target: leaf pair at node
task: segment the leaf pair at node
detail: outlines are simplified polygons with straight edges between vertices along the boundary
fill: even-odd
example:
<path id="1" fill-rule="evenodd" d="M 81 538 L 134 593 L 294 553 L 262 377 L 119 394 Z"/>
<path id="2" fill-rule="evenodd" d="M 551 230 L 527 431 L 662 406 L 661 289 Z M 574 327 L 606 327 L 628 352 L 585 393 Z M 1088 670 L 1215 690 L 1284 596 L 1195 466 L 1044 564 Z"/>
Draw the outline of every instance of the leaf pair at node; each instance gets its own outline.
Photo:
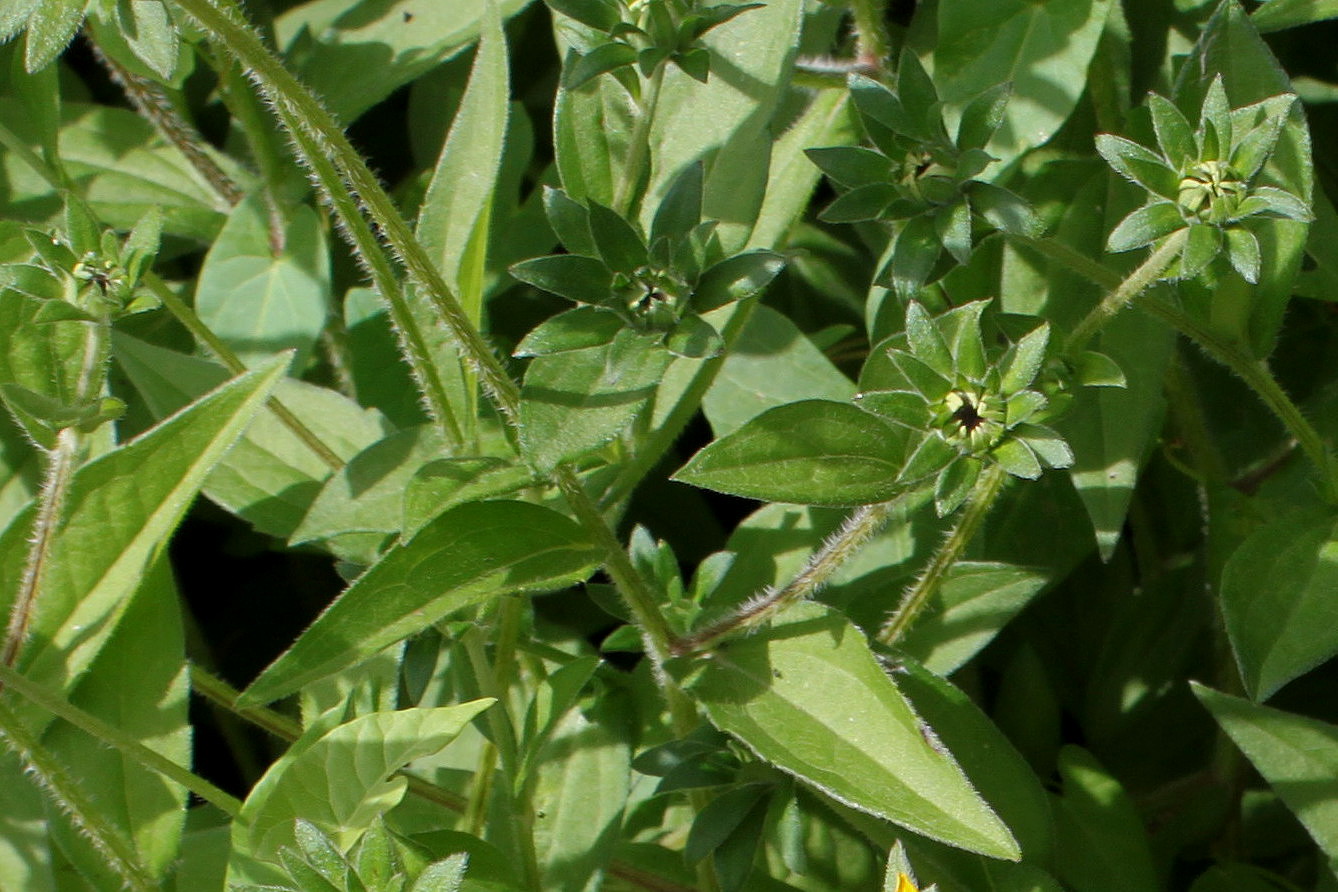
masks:
<path id="1" fill-rule="evenodd" d="M 860 75 L 851 75 L 848 84 L 862 125 L 874 148 L 847 146 L 808 149 L 806 154 L 835 184 L 847 190 L 820 215 L 829 222 L 894 221 L 899 225 L 875 281 L 908 298 L 947 272 L 953 264 L 967 264 L 978 239 L 977 229 L 1033 238 L 1040 233 L 1040 222 L 1026 202 L 1011 191 L 976 178 L 996 159 L 984 149 L 1002 122 L 1011 87 L 1002 83 L 972 100 L 962 112 L 955 139 L 949 136 L 937 91 L 916 55 L 907 49 L 901 56 L 894 88 Z"/>
<path id="2" fill-rule="evenodd" d="M 1232 110 L 1220 75 L 1208 87 L 1196 126 L 1167 98 L 1150 93 L 1147 102 L 1156 136 L 1157 152 L 1121 136 L 1098 134 L 1096 143 L 1099 153 L 1119 174 L 1148 191 L 1149 202 L 1127 216 L 1113 230 L 1107 243 L 1110 251 L 1121 252 L 1152 245 L 1161 246 L 1174 236 L 1185 240 L 1177 260 L 1164 277 L 1170 279 L 1189 279 L 1201 273 L 1224 251 L 1236 272 L 1249 283 L 1258 282 L 1261 262 L 1259 241 L 1247 225 L 1254 218 L 1282 218 L 1306 222 L 1313 218 L 1303 198 L 1275 186 L 1261 184 L 1265 166 L 1275 148 L 1296 96 L 1284 93 Z"/>
<path id="3" fill-rule="evenodd" d="M 539 356 L 608 344 L 625 328 L 656 338 L 673 355 L 698 359 L 718 356 L 724 345 L 719 333 L 700 315 L 760 293 L 784 267 L 784 257 L 772 251 L 757 250 L 726 257 L 715 234 L 716 221 L 701 221 L 703 172 L 699 164 L 688 168 L 676 181 L 655 214 L 647 240 L 634 224 L 609 208 L 594 202 L 582 205 L 555 188 L 545 190 L 547 219 L 569 253 L 535 258 L 511 266 L 511 274 L 521 281 L 578 303 L 581 307 L 555 316 L 532 331 L 517 348 L 516 356 Z"/>
<path id="4" fill-rule="evenodd" d="M 295 829 L 296 847 L 284 846 L 279 849 L 279 863 L 293 884 L 260 887 L 271 892 L 456 892 L 463 885 L 469 857 L 462 853 L 428 864 L 422 856 L 394 838 L 381 822 L 374 824 L 345 855 L 333 840 L 312 823 L 298 818 Z"/>
<path id="5" fill-rule="evenodd" d="M 662 63 L 671 62 L 691 77 L 705 84 L 709 76 L 710 53 L 701 40 L 705 34 L 746 11 L 761 7 L 761 3 L 707 5 L 692 0 L 546 0 L 550 8 L 607 36 L 609 40 L 584 53 L 572 51 L 563 66 L 563 83 L 566 88 L 574 89 L 603 74 L 613 71 L 635 95 L 635 84 L 625 82 L 635 67 L 648 78 Z"/>
<path id="6" fill-rule="evenodd" d="M 866 388 L 855 397 L 863 408 L 922 434 L 919 442 L 907 460 L 901 476 L 909 483 L 934 477 L 936 505 L 941 515 L 952 512 L 964 501 L 985 465 L 997 464 L 1012 476 L 1029 479 L 1040 477 L 1043 467 L 1064 468 L 1073 465 L 1074 455 L 1062 436 L 1042 423 L 1056 413 L 1046 392 L 1058 389 L 1043 376 L 1050 329 L 1044 322 L 997 355 L 985 350 L 980 321 L 989 301 L 976 301 L 933 318 L 918 302 L 909 304 L 906 315 L 906 349 L 890 345 L 885 352 L 889 362 L 881 364 L 863 382 Z"/>

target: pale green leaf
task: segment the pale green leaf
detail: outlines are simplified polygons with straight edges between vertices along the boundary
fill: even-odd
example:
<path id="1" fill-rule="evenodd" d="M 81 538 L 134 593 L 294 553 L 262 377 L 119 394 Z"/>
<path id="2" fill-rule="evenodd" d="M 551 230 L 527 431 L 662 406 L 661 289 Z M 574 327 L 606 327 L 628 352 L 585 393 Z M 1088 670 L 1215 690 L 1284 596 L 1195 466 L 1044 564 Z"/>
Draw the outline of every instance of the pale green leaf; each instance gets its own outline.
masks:
<path id="1" fill-rule="evenodd" d="M 455 611 L 508 593 L 552 590 L 582 579 L 598 565 L 596 554 L 577 524 L 554 511 L 524 502 L 470 502 L 443 513 L 408 541 L 394 548 L 353 583 L 242 695 L 245 703 L 266 703 L 295 691 L 309 683 L 353 665 L 447 617 Z"/>
<path id="2" fill-rule="evenodd" d="M 1286 514 L 1255 531 L 1232 554 L 1223 567 L 1220 598 L 1223 617 L 1248 695 L 1257 701 L 1266 699 L 1288 682 L 1338 653 L 1338 603 L 1333 595 L 1338 591 L 1338 526 L 1331 515 L 1295 512 Z"/>
<path id="3" fill-rule="evenodd" d="M 63 521 L 53 534 L 43 587 L 32 616 L 28 646 L 20 653 L 18 668 L 35 683 L 67 693 L 100 652 L 124 613 L 129 599 L 211 471 L 244 432 L 281 376 L 285 365 L 277 361 L 215 389 L 139 437 L 78 469 L 70 480 Z M 6 548 L 0 550 L 5 587 L 0 594 L 6 616 L 14 603 L 26 548 L 15 546 L 13 533 L 26 534 L 32 517 L 30 508 L 5 534 Z M 51 717 L 33 718 L 31 728 L 45 727 Z"/>
<path id="4" fill-rule="evenodd" d="M 287 348 L 297 350 L 296 368 L 304 367 L 326 322 L 330 300 L 330 259 L 319 217 L 306 205 L 297 205 L 280 220 L 275 219 L 262 196 L 256 193 L 237 204 L 206 256 L 195 292 L 195 308 L 202 321 L 249 365 Z"/>
<path id="5" fill-rule="evenodd" d="M 301 521 L 333 469 L 267 410 L 263 412 L 207 480 L 204 492 L 211 499 L 269 534 L 286 539 Z M 113 336 L 116 358 L 154 413 L 160 416 L 175 410 L 226 378 L 226 370 L 210 362 L 170 351 L 118 334 Z M 339 457 L 347 460 L 385 435 L 387 424 L 377 411 L 365 409 L 332 390 L 286 378 L 275 388 L 275 396 Z"/>
<path id="6" fill-rule="evenodd" d="M 974 790 L 951 755 L 924 732 L 920 719 L 874 658 L 860 631 L 839 614 L 812 602 L 794 606 L 768 630 L 721 646 L 696 667 L 684 666 L 688 691 L 704 705 L 714 724 L 736 736 L 761 757 L 844 804 L 956 846 L 995 857 L 1016 860 L 1020 853 L 1012 834 Z"/>
<path id="7" fill-rule="evenodd" d="M 391 776 L 411 760 L 434 754 L 450 743 L 471 720 L 495 701 L 486 698 L 455 706 L 410 709 L 373 713 L 333 727 L 327 722 L 315 723 L 254 785 L 232 829 L 233 854 L 229 867 L 228 883 L 245 882 L 264 875 L 256 861 L 273 859 L 281 846 L 294 844 L 294 820 L 301 815 L 346 847 L 403 797 L 406 781 Z"/>
<path id="8" fill-rule="evenodd" d="M 74 37 L 83 19 L 87 0 L 44 0 L 28 18 L 28 28 L 25 45 L 24 64 L 29 73 L 38 72 L 52 62 L 66 47 Z"/>

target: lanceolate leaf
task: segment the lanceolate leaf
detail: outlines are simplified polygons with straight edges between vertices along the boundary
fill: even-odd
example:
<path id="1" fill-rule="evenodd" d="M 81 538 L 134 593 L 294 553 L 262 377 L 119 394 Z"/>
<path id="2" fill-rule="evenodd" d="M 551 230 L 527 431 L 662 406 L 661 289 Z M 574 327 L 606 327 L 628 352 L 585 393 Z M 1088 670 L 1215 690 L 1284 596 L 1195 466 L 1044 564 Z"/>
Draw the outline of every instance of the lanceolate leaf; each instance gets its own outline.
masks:
<path id="1" fill-rule="evenodd" d="M 71 479 L 63 522 L 54 535 L 43 585 L 33 615 L 28 646 L 20 653 L 19 668 L 31 681 L 67 692 L 93 660 L 112 633 L 151 561 L 156 557 L 211 471 L 246 429 L 281 376 L 286 364 L 276 361 L 225 384 L 131 442 L 80 468 Z M 14 602 L 25 548 L 4 548 L 5 614 Z M 31 522 L 30 511 L 12 527 L 27 531 Z M 45 726 L 50 717 L 34 718 L 33 727 Z"/>
<path id="2" fill-rule="evenodd" d="M 1338 859 L 1338 727 L 1310 718 L 1251 703 L 1191 682 L 1194 693 L 1307 830 L 1330 859 Z"/>
<path id="3" fill-rule="evenodd" d="M 1331 514 L 1290 513 L 1257 530 L 1236 549 L 1223 569 L 1220 598 L 1225 622 L 1247 692 L 1254 700 L 1264 700 L 1290 681 L 1338 652 L 1338 604 L 1334 596 L 1338 589 L 1338 523 Z"/>
<path id="4" fill-rule="evenodd" d="M 551 510 L 523 502 L 501 501 L 466 503 L 437 517 L 407 542 L 391 550 L 323 612 L 306 632 L 242 694 L 244 703 L 266 703 L 300 689 L 304 685 L 350 667 L 463 608 L 507 593 L 552 590 L 583 579 L 599 564 L 595 552 L 574 522 Z"/>
<path id="5" fill-rule="evenodd" d="M 888 501 L 903 488 L 898 478 L 904 463 L 910 433 L 852 405 L 821 400 L 806 400 L 780 406 L 757 416 L 732 433 L 708 445 L 673 476 L 675 480 L 744 497 L 805 504 L 844 506 Z"/>
<path id="6" fill-rule="evenodd" d="M 767 631 L 725 644 L 694 667 L 683 667 L 688 691 L 704 705 L 714 724 L 738 737 L 761 757 L 810 784 L 840 802 L 950 844 L 994 857 L 1017 860 L 1020 852 L 1011 832 L 972 788 L 951 755 L 934 738 L 874 658 L 860 631 L 836 612 L 811 602 L 793 607 Z"/>

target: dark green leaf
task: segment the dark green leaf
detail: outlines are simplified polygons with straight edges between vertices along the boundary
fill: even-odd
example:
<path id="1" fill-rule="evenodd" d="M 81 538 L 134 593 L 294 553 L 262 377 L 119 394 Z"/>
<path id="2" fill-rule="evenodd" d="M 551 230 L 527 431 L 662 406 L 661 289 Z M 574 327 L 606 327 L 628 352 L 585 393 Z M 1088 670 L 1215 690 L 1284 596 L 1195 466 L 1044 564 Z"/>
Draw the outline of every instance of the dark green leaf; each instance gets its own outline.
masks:
<path id="1" fill-rule="evenodd" d="M 689 233 L 701 222 L 704 169 L 702 164 L 698 162 L 690 165 L 676 178 L 657 209 L 652 223 L 650 240 L 652 244 L 664 239 L 679 243 L 687 238 Z"/>
<path id="2" fill-rule="evenodd" d="M 561 313 L 546 320 L 528 334 L 516 348 L 513 354 L 518 357 L 540 356 L 606 345 L 625 327 L 626 323 L 612 312 L 593 307 L 580 307 Z"/>
<path id="3" fill-rule="evenodd" d="M 596 202 L 591 202 L 589 206 L 591 232 L 601 257 L 609 269 L 630 275 L 647 264 L 647 246 L 631 224 L 618 214 Z"/>
<path id="4" fill-rule="evenodd" d="M 757 416 L 732 433 L 703 448 L 673 478 L 697 486 L 746 497 L 804 504 L 839 505 L 869 504 L 889 500 L 902 489 L 898 479 L 904 459 L 908 431 L 894 427 L 852 405 L 821 400 L 806 400 L 777 407 Z"/>
<path id="5" fill-rule="evenodd" d="M 1000 83 L 988 89 L 971 99 L 964 109 L 959 123 L 956 144 L 960 150 L 977 149 L 984 149 L 1003 122 L 1012 90 L 1012 83 Z"/>
<path id="6" fill-rule="evenodd" d="M 723 340 L 715 328 L 698 316 L 690 314 L 680 319 L 664 340 L 666 349 L 675 356 L 691 359 L 707 359 L 717 357 L 723 350 L 725 345 Z"/>
<path id="7" fill-rule="evenodd" d="M 820 170 L 834 182 L 851 189 L 878 184 L 889 183 L 892 179 L 892 164 L 886 156 L 870 149 L 854 146 L 837 146 L 824 148 L 809 148 L 803 152 Z"/>
<path id="8" fill-rule="evenodd" d="M 1056 835 L 1055 866 L 1058 875 L 1068 887 L 1099 892 L 1124 892 L 1131 889 L 1156 889 L 1160 886 L 1143 822 L 1134 805 L 1118 781 L 1089 753 L 1076 747 L 1067 747 L 1060 753 L 1058 769 L 1063 782 L 1063 796 L 1055 802 Z"/>
<path id="9" fill-rule="evenodd" d="M 517 279 L 538 288 L 579 303 L 600 304 L 609 300 L 612 289 L 612 275 L 609 269 L 599 260 L 584 256 L 570 255 L 554 255 L 523 261 L 510 267 L 510 274 Z"/>
<path id="10" fill-rule="evenodd" d="M 883 182 L 875 182 L 865 185 L 861 185 L 840 196 L 821 212 L 820 219 L 832 223 L 847 223 L 878 219 L 891 202 L 899 196 L 895 185 Z"/>
<path id="11" fill-rule="evenodd" d="M 1030 238 L 1039 237 L 1043 229 L 1039 219 L 1027 203 L 1020 197 L 1008 190 L 990 183 L 974 181 L 970 184 L 968 193 L 973 211 L 982 217 L 994 228 L 1006 234 Z"/>
<path id="12" fill-rule="evenodd" d="M 1154 194 L 1170 200 L 1176 200 L 1180 178 L 1177 172 L 1169 167 L 1165 159 L 1142 146 L 1122 137 L 1109 134 L 1097 134 L 1096 146 L 1099 153 L 1118 173 Z"/>
<path id="13" fill-rule="evenodd" d="M 758 250 L 735 255 L 712 266 L 703 273 L 691 297 L 691 306 L 697 313 L 705 313 L 736 301 L 755 297 L 770 284 L 785 266 L 785 257 L 772 251 Z"/>
<path id="14" fill-rule="evenodd" d="M 637 51 L 627 44 L 618 42 L 608 42 L 598 46 L 589 52 L 582 55 L 573 54 L 569 56 L 563 75 L 563 85 L 569 89 L 576 89 L 605 73 L 637 63 Z"/>
<path id="15" fill-rule="evenodd" d="M 594 258 L 599 255 L 590 227 L 589 213 L 585 205 L 573 200 L 562 190 L 546 186 L 543 190 L 543 199 L 547 220 L 560 241 L 569 253 Z"/>
<path id="16" fill-rule="evenodd" d="M 1124 218 L 1110 234 L 1106 248 L 1113 252 L 1123 252 L 1146 246 L 1173 232 L 1186 227 L 1186 223 L 1176 205 L 1169 201 L 1158 201 L 1139 208 Z"/>

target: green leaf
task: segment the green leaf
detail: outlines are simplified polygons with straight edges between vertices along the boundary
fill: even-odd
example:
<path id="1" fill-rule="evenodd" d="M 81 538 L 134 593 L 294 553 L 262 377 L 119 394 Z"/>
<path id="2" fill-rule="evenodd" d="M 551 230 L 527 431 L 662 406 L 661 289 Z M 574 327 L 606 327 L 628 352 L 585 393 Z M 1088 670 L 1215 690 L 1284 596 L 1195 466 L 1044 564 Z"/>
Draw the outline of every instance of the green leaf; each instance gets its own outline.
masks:
<path id="1" fill-rule="evenodd" d="M 664 346 L 673 356 L 691 359 L 709 359 L 719 356 L 724 350 L 724 341 L 716 330 L 699 316 L 689 313 L 680 319 L 666 337 Z"/>
<path id="2" fill-rule="evenodd" d="M 1250 20 L 1260 32 L 1267 33 L 1334 18 L 1338 18 L 1338 3 L 1333 0 L 1271 0 L 1256 9 Z"/>
<path id="3" fill-rule="evenodd" d="M 728 643 L 693 667 L 675 667 L 691 674 L 684 683 L 718 727 L 738 737 L 759 756 L 842 803 L 952 845 L 995 857 L 1016 860 L 1020 853 L 1012 834 L 972 788 L 954 759 L 923 734 L 920 719 L 874 658 L 860 631 L 837 613 L 814 603 L 800 603 L 762 633 Z"/>
<path id="4" fill-rule="evenodd" d="M 530 0 L 458 0 L 448 6 L 411 0 L 387 0 L 352 16 L 344 0 L 316 0 L 289 9 L 273 21 L 277 44 L 288 56 L 294 75 L 315 92 L 345 125 L 398 89 L 430 71 L 445 60 L 467 49 L 485 29 L 490 6 L 506 20 L 528 6 Z"/>
<path id="5" fill-rule="evenodd" d="M 563 85 L 568 89 L 576 89 L 601 75 L 636 63 L 638 54 L 634 48 L 627 44 L 615 42 L 611 42 L 597 46 L 588 53 L 570 56 L 562 76 Z"/>
<path id="6" fill-rule="evenodd" d="M 705 313 L 736 301 L 752 298 L 764 291 L 785 266 L 785 257 L 772 251 L 756 250 L 736 255 L 711 266 L 702 275 L 691 297 L 691 306 L 697 313 Z"/>
<path id="7" fill-rule="evenodd" d="M 1182 228 L 1187 225 L 1176 205 L 1168 201 L 1158 201 L 1139 208 L 1124 218 L 1110 234 L 1107 244 L 1107 250 L 1118 253 L 1146 246 Z"/>
<path id="8" fill-rule="evenodd" d="M 235 448 L 229 452 L 207 480 L 204 491 L 208 497 L 269 535 L 286 539 L 299 524 L 332 471 L 328 464 L 268 411 L 260 413 Z M 114 351 L 119 363 L 155 415 L 160 417 L 176 410 L 228 377 L 226 371 L 213 363 L 159 348 L 114 332 Z M 387 426 L 377 411 L 364 409 L 335 391 L 291 379 L 283 379 L 275 389 L 276 398 L 341 459 L 347 460 L 385 435 Z"/>
<path id="9" fill-rule="evenodd" d="M 1198 157 L 1198 150 L 1192 126 L 1174 103 L 1159 94 L 1153 93 L 1147 97 L 1147 102 L 1159 146 L 1165 158 L 1177 165 Z"/>
<path id="10" fill-rule="evenodd" d="M 984 149 L 1004 121 L 1008 103 L 1012 95 L 1012 83 L 1000 83 L 984 91 L 969 102 L 963 110 L 959 123 L 956 144 L 960 150 Z"/>
<path id="11" fill-rule="evenodd" d="M 75 417 L 55 418 L 61 411 L 77 413 L 90 403 L 81 396 L 80 382 L 93 325 L 73 320 L 44 325 L 37 322 L 38 315 L 47 304 L 11 288 L 0 289 L 0 329 L 8 333 L 0 350 L 0 382 L 7 407 L 28 436 L 37 444 L 48 449 L 55 445 L 56 432 L 60 427 L 73 422 Z"/>
<path id="12" fill-rule="evenodd" d="M 929 671 L 947 676 L 966 663 L 998 634 L 1047 584 L 1048 578 L 1044 572 L 1002 563 L 965 561 L 956 563 L 931 598 L 922 616 L 907 632 L 898 645 L 901 650 L 923 663 Z"/>
<path id="13" fill-rule="evenodd" d="M 608 267 L 598 259 L 569 254 L 547 256 L 524 261 L 510 267 L 510 274 L 517 279 L 540 289 L 580 303 L 601 304 L 610 300 L 612 289 L 612 275 Z"/>
<path id="14" fill-rule="evenodd" d="M 427 866 L 418 876 L 407 892 L 457 892 L 461 889 L 469 863 L 469 854 L 459 853 Z"/>
<path id="15" fill-rule="evenodd" d="M 1252 699 L 1263 701 L 1288 682 L 1338 653 L 1338 607 L 1332 595 L 1338 586 L 1338 526 L 1329 514 L 1290 512 L 1259 528 L 1235 549 L 1222 570 L 1221 609 L 1247 692 Z"/>
<path id="16" fill-rule="evenodd" d="M 893 178 L 891 161 L 883 154 L 867 148 L 855 146 L 837 146 L 835 147 L 806 149 L 805 154 L 820 170 L 834 182 L 851 189 L 877 184 L 890 183 Z"/>
<path id="17" fill-rule="evenodd" d="M 1258 282 L 1261 266 L 1260 250 L 1257 238 L 1246 229 L 1234 227 L 1226 230 L 1225 234 L 1228 257 L 1232 266 L 1245 281 L 1254 284 Z"/>
<path id="18" fill-rule="evenodd" d="M 1338 859 L 1338 727 L 1310 718 L 1255 704 L 1191 682 L 1193 692 L 1311 835 L 1329 859 Z"/>
<path id="19" fill-rule="evenodd" d="M 700 162 L 687 167 L 676 179 L 656 210 L 650 232 L 650 240 L 653 245 L 663 239 L 679 242 L 687 238 L 690 232 L 701 222 L 704 169 Z"/>
<path id="20" fill-rule="evenodd" d="M 716 436 L 723 436 L 739 428 L 744 422 L 769 408 L 805 399 L 844 401 L 854 395 L 855 386 L 786 316 L 766 305 L 758 305 L 703 399 L 703 410 Z"/>
<path id="21" fill-rule="evenodd" d="M 52 536 L 44 585 L 32 616 L 28 646 L 20 654 L 18 668 L 34 683 L 67 693 L 97 656 L 120 621 L 144 573 L 158 555 L 210 472 L 246 429 L 281 376 L 285 365 L 276 361 L 218 388 L 132 441 L 79 468 L 70 480 L 63 520 Z M 7 614 L 15 602 L 26 548 L 17 547 L 10 534 L 26 535 L 31 526 L 31 512 L 10 527 L 3 555 L 5 587 L 0 593 Z M 33 718 L 31 728 L 44 727 L 51 717 Z"/>
<path id="22" fill-rule="evenodd" d="M 271 229 L 274 221 L 264 198 L 255 193 L 236 206 L 206 256 L 195 293 L 195 308 L 202 321 L 247 364 L 254 364 L 282 350 L 296 349 L 295 368 L 304 367 L 326 322 L 330 300 L 330 260 L 319 217 L 305 205 L 295 206 L 279 228 Z"/>
<path id="23" fill-rule="evenodd" d="M 875 503 L 889 500 L 903 489 L 899 481 L 910 433 L 850 404 L 818 400 L 804 400 L 770 409 L 699 451 L 673 478 L 681 482 L 745 497 L 804 504 L 843 506 Z"/>
<path id="24" fill-rule="evenodd" d="M 928 280 L 938 260 L 941 245 L 931 216 L 921 215 L 912 218 L 905 223 L 897 234 L 892 248 L 890 264 L 876 278 L 876 284 L 890 285 L 899 296 L 908 299 L 915 296 Z"/>
<path id="25" fill-rule="evenodd" d="M 633 226 L 619 214 L 599 203 L 593 201 L 589 203 L 590 229 L 597 249 L 605 265 L 612 270 L 630 275 L 647 264 L 647 247 L 641 236 Z"/>
<path id="26" fill-rule="evenodd" d="M 378 544 L 389 534 L 399 531 L 403 515 L 402 501 L 406 487 L 422 466 L 445 451 L 444 443 L 436 427 L 420 426 L 397 432 L 373 444 L 352 458 L 346 466 L 329 478 L 290 538 L 290 544 L 325 541 L 349 534 L 373 534 L 370 538 Z M 342 553 L 335 541 L 335 552 L 347 559 L 369 564 L 376 553 L 351 555 Z"/>
<path id="27" fill-rule="evenodd" d="M 551 9 L 600 32 L 610 32 L 621 22 L 617 5 L 607 0 L 544 0 Z"/>
<path id="28" fill-rule="evenodd" d="M 160 559 L 150 568 L 126 607 L 124 618 L 71 693 L 69 703 L 115 726 L 179 765 L 191 764 L 191 735 L 187 720 L 188 688 L 178 594 L 168 564 Z M 104 742 L 66 723 L 55 723 L 43 737 L 43 746 L 66 765 L 76 766 L 90 796 L 98 803 L 100 816 L 128 839 L 140 862 L 152 876 L 161 878 L 177 858 L 186 811 L 187 792 Z M 85 876 L 101 876 L 116 886 L 120 886 L 106 870 L 103 858 L 65 824 L 59 837 L 62 848 L 76 860 Z"/>
<path id="29" fill-rule="evenodd" d="M 518 357 L 542 356 L 608 345 L 627 324 L 613 313 L 601 308 L 585 306 L 563 312 L 551 317 L 529 332 L 512 353 Z"/>
<path id="30" fill-rule="evenodd" d="M 522 390 L 520 437 L 523 454 L 540 469 L 551 469 L 561 462 L 591 452 L 618 436 L 647 405 L 672 357 L 670 353 L 657 343 L 658 339 L 624 327 L 609 344 L 534 358 L 526 373 Z"/>
<path id="31" fill-rule="evenodd" d="M 172 81 L 180 60 L 180 41 L 170 13 L 162 0 L 117 0 L 116 9 L 120 32 L 137 58 L 164 80 Z"/>
<path id="32" fill-rule="evenodd" d="M 1059 4 L 1038 4 L 1020 0 L 1000 0 L 984 7 L 970 0 L 943 0 L 937 11 L 937 40 L 934 46 L 934 77 L 942 100 L 949 105 L 965 103 L 1001 83 L 1012 83 L 1013 98 L 1004 111 L 1002 122 L 989 147 L 1006 164 L 1027 149 L 1046 142 L 1068 118 L 1087 84 L 1085 75 L 1113 4 L 1108 0 L 1075 0 Z"/>
<path id="33" fill-rule="evenodd" d="M 1027 238 L 1040 237 L 1043 228 L 1039 220 L 1026 201 L 1010 191 L 992 183 L 973 181 L 969 184 L 968 192 L 972 209 L 996 229 L 1007 234 Z"/>
<path id="34" fill-rule="evenodd" d="M 360 577 L 244 692 L 239 702 L 261 705 L 293 692 L 307 684 L 354 665 L 462 609 L 508 593 L 552 590 L 585 578 L 599 562 L 581 529 L 572 521 L 551 510 L 523 502 L 501 501 L 467 503 L 442 513 L 408 541 L 392 549 Z"/>
<path id="35" fill-rule="evenodd" d="M 1100 155 L 1122 176 L 1153 194 L 1172 200 L 1177 197 L 1180 177 L 1177 172 L 1168 167 L 1165 159 L 1141 145 L 1125 138 L 1109 134 L 1097 134 L 1096 147 Z"/>
<path id="36" fill-rule="evenodd" d="M 599 78 L 577 89 L 560 86 L 555 102 L 553 135 L 555 160 L 564 192 L 572 199 L 579 202 L 594 200 L 607 205 L 613 204 L 616 186 L 627 174 L 625 167 L 630 149 L 628 143 L 637 115 L 637 107 L 633 98 L 616 78 Z"/>
<path id="37" fill-rule="evenodd" d="M 1054 802 L 1056 830 L 1055 870 L 1068 887 L 1099 892 L 1123 892 L 1130 889 L 1157 889 L 1160 885 L 1143 822 L 1132 801 L 1118 782 L 1090 753 L 1070 745 L 1060 752 L 1058 770 L 1063 782 L 1063 795 Z"/>
<path id="38" fill-rule="evenodd" d="M 870 184 L 858 186 L 840 196 L 821 212 L 820 219 L 829 223 L 851 223 L 879 219 L 893 201 L 899 197 L 899 193 L 894 183 L 876 182 Z"/>
<path id="39" fill-rule="evenodd" d="M 300 816 L 320 828 L 341 845 L 348 845 L 402 798 L 407 780 L 391 776 L 409 761 L 436 753 L 453 740 L 475 716 L 494 703 L 490 698 L 448 707 L 410 709 L 373 713 L 331 728 L 329 722 L 316 723 L 278 759 L 254 786 L 231 830 L 233 850 L 228 873 L 229 885 L 266 877 L 257 861 L 273 860 L 281 847 L 294 844 L 294 820 Z"/>
<path id="40" fill-rule="evenodd" d="M 32 12 L 28 20 L 24 59 L 25 68 L 30 73 L 36 73 L 51 63 L 63 51 L 73 38 L 83 20 L 86 0 L 44 0 Z"/>
<path id="41" fill-rule="evenodd" d="M 1030 480 L 1039 478 L 1043 470 L 1036 455 L 1023 439 L 1014 437 L 1005 440 L 990 452 L 991 457 L 1012 476 Z"/>
<path id="42" fill-rule="evenodd" d="M 404 493 L 404 517 L 402 527 L 404 537 L 412 537 L 428 522 L 448 509 L 462 503 L 514 495 L 523 489 L 543 484 L 533 471 L 520 463 L 496 457 L 438 459 L 423 465 L 408 483 Z"/>

